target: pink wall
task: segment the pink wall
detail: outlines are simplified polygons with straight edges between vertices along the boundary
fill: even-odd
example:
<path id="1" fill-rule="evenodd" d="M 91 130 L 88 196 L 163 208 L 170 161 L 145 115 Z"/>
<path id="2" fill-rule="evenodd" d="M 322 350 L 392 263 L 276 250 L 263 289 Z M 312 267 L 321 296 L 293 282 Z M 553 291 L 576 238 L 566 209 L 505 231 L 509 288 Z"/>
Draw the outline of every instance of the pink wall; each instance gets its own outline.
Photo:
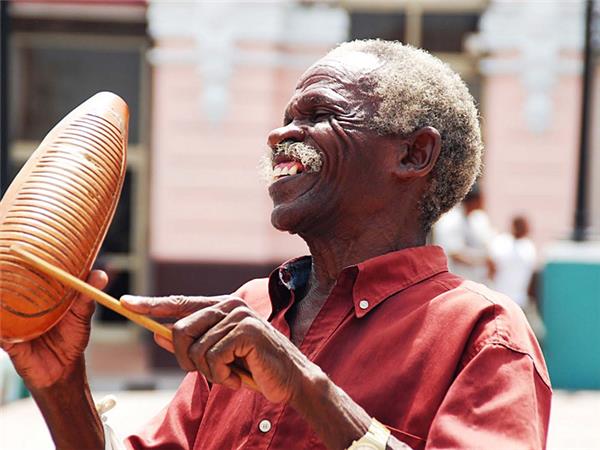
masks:
<path id="1" fill-rule="evenodd" d="M 539 134 L 528 130 L 523 114 L 524 96 L 523 86 L 518 78 L 512 75 L 492 75 L 487 77 L 484 84 L 482 112 L 486 147 L 485 168 L 483 182 L 487 206 L 493 223 L 501 232 L 508 229 L 511 217 L 515 214 L 525 214 L 530 220 L 534 239 L 539 247 L 555 239 L 567 237 L 571 229 L 575 192 L 580 106 L 580 78 L 576 76 L 563 76 L 551 92 L 553 104 L 552 121 L 547 131 Z"/>
<path id="2" fill-rule="evenodd" d="M 285 69 L 262 65 L 236 66 L 231 84 L 231 100 L 226 118 L 219 124 L 212 124 L 203 112 L 201 103 L 202 85 L 197 69 L 192 65 L 168 63 L 155 66 L 153 73 L 152 166 L 150 232 L 150 252 L 153 259 L 165 261 L 209 261 L 257 263 L 277 262 L 306 253 L 305 245 L 299 238 L 275 231 L 270 224 L 271 203 L 265 184 L 259 179 L 257 169 L 259 158 L 266 149 L 266 138 L 269 131 L 281 123 L 284 106 L 292 92 L 297 78 L 303 69 Z M 158 42 L 157 47 L 186 48 L 185 42 Z M 323 54 L 326 49 L 312 50 L 312 54 Z"/>

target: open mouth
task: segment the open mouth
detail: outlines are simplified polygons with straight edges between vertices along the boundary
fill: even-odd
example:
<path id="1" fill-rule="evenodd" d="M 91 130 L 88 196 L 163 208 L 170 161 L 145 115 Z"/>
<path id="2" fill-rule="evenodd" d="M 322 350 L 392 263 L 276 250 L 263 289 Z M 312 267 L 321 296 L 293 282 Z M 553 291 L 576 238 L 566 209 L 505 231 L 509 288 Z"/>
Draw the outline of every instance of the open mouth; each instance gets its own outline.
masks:
<path id="1" fill-rule="evenodd" d="M 323 160 L 323 156 L 319 150 L 311 145 L 300 142 L 296 142 L 284 141 L 271 148 L 271 153 L 265 162 L 271 163 L 263 166 L 266 181 L 271 185 L 285 178 L 294 178 L 304 173 L 310 173 L 319 172 L 321 168 Z"/>
<path id="2" fill-rule="evenodd" d="M 305 166 L 300 162 L 286 158 L 283 160 L 275 161 L 273 166 L 272 181 L 274 182 L 284 178 L 300 174 L 305 171 Z"/>
<path id="3" fill-rule="evenodd" d="M 313 188 L 320 178 L 317 173 L 319 170 L 315 170 L 314 164 L 311 165 L 311 159 L 302 158 L 302 155 L 293 155 L 280 153 L 272 156 L 268 167 L 269 181 L 269 193 L 274 203 L 275 209 L 282 205 L 294 202 Z M 318 167 L 320 169 L 320 163 Z"/>

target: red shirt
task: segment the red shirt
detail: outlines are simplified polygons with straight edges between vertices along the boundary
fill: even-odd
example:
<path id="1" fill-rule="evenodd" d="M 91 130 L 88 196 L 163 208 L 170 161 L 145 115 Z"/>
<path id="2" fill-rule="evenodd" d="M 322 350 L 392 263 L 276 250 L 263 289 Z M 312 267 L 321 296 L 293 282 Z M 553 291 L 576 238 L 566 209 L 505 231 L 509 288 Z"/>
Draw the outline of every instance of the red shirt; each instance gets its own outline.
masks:
<path id="1" fill-rule="evenodd" d="M 509 299 L 479 284 L 464 280 L 448 272 L 446 258 L 441 248 L 428 246 L 407 249 L 374 258 L 343 270 L 333 290 L 305 336 L 300 349 L 371 415 L 389 427 L 397 438 L 416 449 L 465 448 L 503 449 L 540 449 L 545 447 L 551 400 L 550 382 L 541 351 L 519 307 Z M 133 449 L 316 449 L 325 448 L 311 428 L 290 406 L 270 403 L 260 395 L 246 389 L 235 391 L 216 385 L 209 388 L 204 378 L 196 373 L 189 373 L 170 404 L 141 434 L 128 437 L 127 444 Z M 294 301 L 294 288 L 306 281 L 310 259 L 302 258 L 283 265 L 267 279 L 251 281 L 236 292 L 269 320 L 279 330 L 289 337 L 289 327 L 283 315 Z"/>

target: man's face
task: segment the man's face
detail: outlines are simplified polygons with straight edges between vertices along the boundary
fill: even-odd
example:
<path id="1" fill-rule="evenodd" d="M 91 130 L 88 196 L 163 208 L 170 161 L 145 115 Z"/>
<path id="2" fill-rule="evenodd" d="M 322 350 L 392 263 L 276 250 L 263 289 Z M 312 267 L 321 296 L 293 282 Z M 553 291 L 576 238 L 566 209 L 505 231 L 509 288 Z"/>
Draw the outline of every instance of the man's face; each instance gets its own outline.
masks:
<path id="1" fill-rule="evenodd" d="M 382 169 L 390 155 L 381 148 L 388 144 L 389 139 L 381 136 L 367 127 L 368 120 L 376 111 L 379 104 L 378 99 L 361 91 L 358 86 L 362 79 L 382 65 L 377 57 L 362 53 L 350 53 L 339 57 L 327 57 L 319 61 L 303 74 L 285 110 L 283 127 L 274 130 L 269 134 L 268 142 L 273 151 L 272 165 L 275 174 L 269 192 L 274 204 L 271 220 L 276 228 L 294 233 L 305 233 L 322 227 L 339 229 L 340 224 L 366 217 L 382 206 L 377 193 L 382 188 L 383 176 Z M 299 151 L 291 143 L 301 143 Z"/>

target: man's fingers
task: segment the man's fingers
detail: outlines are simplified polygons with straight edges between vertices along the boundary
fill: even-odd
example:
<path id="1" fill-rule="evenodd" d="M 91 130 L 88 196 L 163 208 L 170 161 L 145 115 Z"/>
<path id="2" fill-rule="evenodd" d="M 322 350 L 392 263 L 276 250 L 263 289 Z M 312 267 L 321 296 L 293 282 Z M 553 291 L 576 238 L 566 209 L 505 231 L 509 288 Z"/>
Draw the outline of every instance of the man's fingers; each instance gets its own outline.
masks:
<path id="1" fill-rule="evenodd" d="M 184 370 L 192 371 L 198 368 L 201 370 L 191 359 L 189 353 L 190 346 L 199 338 L 205 335 L 209 330 L 214 331 L 218 329 L 223 319 L 227 318 L 231 311 L 242 310 L 251 315 L 251 312 L 243 301 L 237 298 L 228 297 L 227 300 L 216 303 L 209 307 L 204 308 L 194 313 L 179 320 L 174 324 L 173 331 L 173 345 L 175 350 L 175 354 L 179 364 Z M 208 377 L 210 374 L 204 372 Z"/>
<path id="2" fill-rule="evenodd" d="M 163 297 L 149 297 L 126 295 L 120 298 L 121 304 L 128 309 L 138 313 L 156 317 L 182 318 L 189 315 L 198 310 L 216 303 L 222 299 L 221 297 L 191 297 L 178 295 Z"/>
<path id="3" fill-rule="evenodd" d="M 89 285 L 101 290 L 105 288 L 108 283 L 108 276 L 105 271 L 99 270 L 94 270 L 90 272 L 90 273 L 86 281 Z M 78 303 L 89 303 L 93 301 L 87 296 L 79 293 L 78 299 Z"/>
<path id="4" fill-rule="evenodd" d="M 71 309 L 72 313 L 83 322 L 88 322 L 95 309 L 95 303 L 87 296 L 80 294 L 73 303 Z M 87 279 L 87 283 L 96 288 L 101 289 L 105 288 L 108 283 L 108 275 L 103 270 L 92 270 Z"/>
<path id="5" fill-rule="evenodd" d="M 235 378 L 232 379 L 233 372 L 230 367 L 239 358 L 244 359 L 252 350 L 257 342 L 257 330 L 260 325 L 256 319 L 248 316 L 247 318 L 237 323 L 235 327 L 207 351 L 204 356 L 209 367 L 213 382 L 223 384 L 226 382 L 236 384 Z"/>
<path id="6" fill-rule="evenodd" d="M 108 283 L 108 276 L 105 271 L 99 270 L 93 270 L 88 277 L 87 282 L 89 284 L 96 288 L 101 290 L 105 288 Z"/>
<path id="7" fill-rule="evenodd" d="M 228 378 L 224 380 L 221 384 L 229 388 L 229 389 L 236 390 L 240 389 L 242 385 L 242 381 L 240 376 L 233 371 L 230 371 L 230 374 Z"/>
<path id="8" fill-rule="evenodd" d="M 213 312 L 222 314 L 222 320 L 218 321 L 214 321 L 214 325 L 210 323 L 212 317 L 206 313 L 216 309 L 214 308 L 205 311 L 205 320 L 208 319 L 210 326 L 206 329 L 199 328 L 195 330 L 199 337 L 187 351 L 187 356 L 199 370 L 210 379 L 214 377 L 206 357 L 208 351 L 225 336 L 233 330 L 244 319 L 252 315 L 252 312 L 246 307 L 237 307 L 226 313 L 215 311 Z M 198 320 L 193 324 L 199 327 L 202 321 Z M 225 378 L 220 378 L 219 382 Z"/>
<path id="9" fill-rule="evenodd" d="M 155 341 L 159 346 L 172 353 L 176 353 L 172 342 L 169 340 L 157 334 L 154 334 L 154 339 Z"/>
<path id="10" fill-rule="evenodd" d="M 181 368 L 187 371 L 201 370 L 207 372 L 208 367 L 205 363 L 198 367 L 190 357 L 190 347 L 197 340 L 227 317 L 234 311 L 238 312 L 230 316 L 234 323 L 253 313 L 242 299 L 229 295 L 214 297 L 189 297 L 185 296 L 149 297 L 125 295 L 120 300 L 122 305 L 132 311 L 149 316 L 180 319 L 173 325 L 173 342 L 155 335 L 156 343 L 167 350 L 174 353 Z M 222 335 L 223 331 L 217 326 L 213 334 Z M 216 341 L 209 338 L 209 345 Z M 231 326 L 225 326 L 226 330 L 230 330 Z M 204 362 L 204 358 L 200 359 Z"/>
<path id="11" fill-rule="evenodd" d="M 203 335 L 209 328 L 225 316 L 212 308 L 207 308 L 185 317 L 174 324 L 173 331 L 173 342 L 174 352 L 180 366 L 183 370 L 192 371 L 197 370 L 195 365 L 189 356 L 189 348 L 199 336 Z"/>

